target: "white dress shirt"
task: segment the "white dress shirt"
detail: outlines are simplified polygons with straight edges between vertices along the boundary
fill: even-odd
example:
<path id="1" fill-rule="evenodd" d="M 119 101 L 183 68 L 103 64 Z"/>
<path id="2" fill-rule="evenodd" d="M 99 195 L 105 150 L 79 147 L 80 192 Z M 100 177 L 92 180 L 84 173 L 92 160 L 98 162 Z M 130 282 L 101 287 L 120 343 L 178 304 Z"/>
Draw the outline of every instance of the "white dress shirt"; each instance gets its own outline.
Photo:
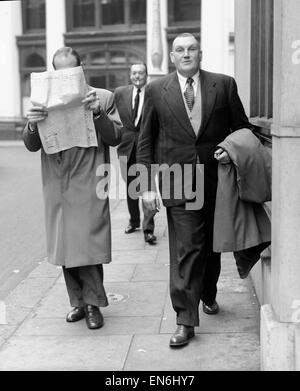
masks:
<path id="1" fill-rule="evenodd" d="M 135 125 L 136 127 L 140 119 L 142 112 L 143 105 L 144 101 L 145 90 L 145 86 L 144 86 L 140 88 L 141 91 L 139 95 L 139 104 L 137 114 L 137 116 L 135 120 Z M 138 88 L 135 86 L 133 87 L 132 100 L 132 109 L 134 108 L 135 96 L 136 98 L 137 90 Z"/>
<path id="2" fill-rule="evenodd" d="M 185 99 L 184 94 L 188 84 L 187 83 L 187 77 L 185 77 L 178 72 L 177 73 L 179 82 L 183 98 L 184 99 Z M 200 82 L 200 74 L 198 70 L 195 75 L 192 78 L 194 81 L 192 85 L 194 90 L 194 96 L 196 97 L 198 90 L 198 83 L 201 89 Z"/>

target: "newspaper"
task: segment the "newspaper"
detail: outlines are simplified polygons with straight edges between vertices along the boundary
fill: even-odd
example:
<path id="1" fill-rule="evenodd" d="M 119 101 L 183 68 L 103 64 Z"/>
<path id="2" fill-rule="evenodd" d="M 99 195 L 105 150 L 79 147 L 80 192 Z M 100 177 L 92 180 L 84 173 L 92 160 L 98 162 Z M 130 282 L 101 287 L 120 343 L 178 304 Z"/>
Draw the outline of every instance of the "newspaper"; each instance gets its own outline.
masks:
<path id="1" fill-rule="evenodd" d="M 42 144 L 44 149 L 47 154 L 53 154 L 76 146 L 81 147 L 85 147 L 98 146 L 92 111 L 86 110 L 81 102 L 88 91 L 88 87 L 86 83 L 82 66 L 60 70 L 35 73 L 31 73 L 31 103 L 34 105 L 44 106 L 48 111 L 48 116 L 45 120 L 38 123 L 38 129 Z"/>

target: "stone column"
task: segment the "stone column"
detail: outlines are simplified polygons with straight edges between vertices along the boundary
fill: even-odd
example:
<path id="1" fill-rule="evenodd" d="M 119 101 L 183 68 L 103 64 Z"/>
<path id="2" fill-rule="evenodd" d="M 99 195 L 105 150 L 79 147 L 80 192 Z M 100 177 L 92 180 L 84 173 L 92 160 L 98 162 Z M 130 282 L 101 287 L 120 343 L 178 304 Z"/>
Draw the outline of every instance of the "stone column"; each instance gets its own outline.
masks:
<path id="1" fill-rule="evenodd" d="M 247 115 L 249 116 L 250 112 L 250 77 L 251 77 L 249 64 L 251 63 L 251 0 L 235 0 L 235 25 L 234 29 L 235 33 L 235 71 L 234 75 L 238 86 L 239 94 L 244 106 Z"/>
<path id="2" fill-rule="evenodd" d="M 167 0 L 147 0 L 147 64 L 150 81 L 158 77 L 165 76 L 168 72 L 168 55 L 169 57 L 166 30 L 168 20 L 167 11 Z"/>
<path id="3" fill-rule="evenodd" d="M 273 142 L 272 147 L 273 158 L 272 211 L 272 249 L 271 272 L 271 303 L 261 307 L 261 358 L 263 370 L 300 370 L 300 205 L 300 71 L 300 26 L 299 22 L 300 4 L 299 0 L 274 0 L 274 82 L 273 109 L 274 115 L 272 129 Z"/>
<path id="4" fill-rule="evenodd" d="M 64 46 L 64 37 L 63 35 L 66 31 L 66 19 L 65 0 L 46 0 L 46 37 L 47 59 L 47 69 L 52 71 L 52 61 L 53 55 L 56 50 Z"/>
<path id="5" fill-rule="evenodd" d="M 203 53 L 202 68 L 209 71 L 224 73 L 232 75 L 233 71 L 232 66 L 230 66 L 230 58 L 229 33 L 233 30 L 234 16 L 234 4 L 233 0 L 202 0 L 201 5 L 201 45 Z"/>
<path id="6" fill-rule="evenodd" d="M 22 35 L 21 1 L 5 1 L 0 3 L 0 76 L 1 93 L 0 94 L 0 119 L 6 121 L 19 119 L 21 115 L 21 106 L 20 83 L 19 64 L 18 49 L 15 36 Z"/>

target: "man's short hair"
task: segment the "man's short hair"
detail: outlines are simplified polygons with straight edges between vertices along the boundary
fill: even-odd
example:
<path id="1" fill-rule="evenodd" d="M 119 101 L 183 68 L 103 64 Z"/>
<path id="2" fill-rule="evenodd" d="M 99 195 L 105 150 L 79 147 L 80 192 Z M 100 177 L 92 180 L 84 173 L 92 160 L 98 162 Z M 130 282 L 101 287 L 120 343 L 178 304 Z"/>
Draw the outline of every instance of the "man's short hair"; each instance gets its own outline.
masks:
<path id="1" fill-rule="evenodd" d="M 146 75 L 148 75 L 148 71 L 146 63 L 142 61 L 139 61 L 132 63 L 130 67 L 130 72 L 133 65 L 143 65 L 145 67 Z"/>
<path id="2" fill-rule="evenodd" d="M 172 51 L 174 48 L 174 43 L 177 38 L 186 37 L 190 37 L 194 38 L 197 42 L 200 48 L 200 44 L 198 40 L 193 34 L 186 32 L 184 33 L 182 33 L 176 36 L 173 41 L 172 44 Z"/>
<path id="3" fill-rule="evenodd" d="M 77 51 L 74 49 L 70 47 L 63 47 L 59 49 L 54 53 L 52 61 L 53 68 L 56 69 L 54 63 L 55 58 L 58 56 L 67 57 L 70 55 L 74 56 L 76 58 L 77 66 L 80 66 L 81 64 L 81 58 Z"/>

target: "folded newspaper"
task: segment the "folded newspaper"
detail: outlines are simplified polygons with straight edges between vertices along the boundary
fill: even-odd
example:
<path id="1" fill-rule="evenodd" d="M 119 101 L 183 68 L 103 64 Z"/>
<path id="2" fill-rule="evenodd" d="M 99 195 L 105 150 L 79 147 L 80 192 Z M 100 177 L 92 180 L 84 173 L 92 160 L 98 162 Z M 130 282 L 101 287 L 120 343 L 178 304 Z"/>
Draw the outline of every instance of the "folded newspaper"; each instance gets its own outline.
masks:
<path id="1" fill-rule="evenodd" d="M 88 91 L 88 86 L 86 83 L 82 66 L 72 68 L 35 73 L 31 73 L 31 101 L 34 106 L 38 105 L 43 106 L 48 110 L 48 115 L 46 119 L 38 123 L 38 129 L 42 144 L 44 149 L 47 154 L 53 154 L 76 146 L 81 147 L 89 147 L 98 145 L 92 111 L 85 109 L 81 102 Z"/>

